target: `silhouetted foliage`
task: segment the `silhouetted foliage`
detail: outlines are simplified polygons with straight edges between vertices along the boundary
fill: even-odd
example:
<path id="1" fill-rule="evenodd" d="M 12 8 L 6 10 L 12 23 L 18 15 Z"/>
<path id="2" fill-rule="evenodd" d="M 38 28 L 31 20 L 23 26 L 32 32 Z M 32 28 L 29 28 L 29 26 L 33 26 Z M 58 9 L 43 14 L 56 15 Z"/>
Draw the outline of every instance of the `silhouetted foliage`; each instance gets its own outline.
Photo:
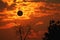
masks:
<path id="1" fill-rule="evenodd" d="M 50 24 L 48 28 L 48 32 L 44 34 L 46 35 L 44 37 L 43 40 L 60 40 L 60 21 L 55 22 L 53 19 L 51 22 L 50 20 Z"/>

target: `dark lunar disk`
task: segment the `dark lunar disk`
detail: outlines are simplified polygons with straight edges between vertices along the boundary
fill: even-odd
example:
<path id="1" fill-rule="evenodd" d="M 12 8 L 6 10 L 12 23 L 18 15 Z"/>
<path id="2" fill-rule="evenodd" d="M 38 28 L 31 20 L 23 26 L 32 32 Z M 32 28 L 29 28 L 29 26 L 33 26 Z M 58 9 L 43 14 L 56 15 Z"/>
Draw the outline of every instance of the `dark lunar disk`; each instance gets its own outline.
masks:
<path id="1" fill-rule="evenodd" d="M 18 11 L 17 14 L 18 16 L 22 16 L 23 14 L 23 12 L 22 11 Z"/>

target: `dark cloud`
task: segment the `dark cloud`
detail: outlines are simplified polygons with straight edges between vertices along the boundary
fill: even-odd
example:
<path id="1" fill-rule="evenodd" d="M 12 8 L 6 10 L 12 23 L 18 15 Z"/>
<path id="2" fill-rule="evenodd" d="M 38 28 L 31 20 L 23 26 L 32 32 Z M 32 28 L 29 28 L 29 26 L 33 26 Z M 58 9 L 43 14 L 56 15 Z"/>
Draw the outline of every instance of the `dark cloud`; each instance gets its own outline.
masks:
<path id="1" fill-rule="evenodd" d="M 16 2 L 16 0 L 13 0 L 13 2 Z"/>
<path id="2" fill-rule="evenodd" d="M 15 5 L 17 4 L 11 4 L 11 5 L 7 7 L 7 10 L 14 10 L 15 9 Z"/>
<path id="3" fill-rule="evenodd" d="M 51 3 L 49 2 L 54 3 L 60 3 L 60 0 L 22 0 L 26 2 L 28 1 L 31 2 L 46 2 Z"/>
<path id="4" fill-rule="evenodd" d="M 32 0 L 35 2 L 42 2 L 40 1 L 44 2 L 46 0 Z"/>
<path id="5" fill-rule="evenodd" d="M 0 21 L 0 26 L 2 26 L 7 24 L 9 23 L 1 22 Z"/>
<path id="6" fill-rule="evenodd" d="M 0 0 L 0 11 L 2 11 L 6 8 L 8 4 L 3 2 L 4 1 Z"/>
<path id="7" fill-rule="evenodd" d="M 5 14 L 1 14 L 0 12 L 0 17 L 3 16 L 7 16 Z"/>
<path id="8" fill-rule="evenodd" d="M 60 3 L 60 0 L 46 0 L 47 2 L 56 3 Z"/>
<path id="9" fill-rule="evenodd" d="M 44 7 L 40 6 L 39 9 L 40 9 L 42 13 L 50 13 L 50 14 L 54 12 L 55 13 L 60 13 L 60 6 L 59 5 L 54 3 L 49 3 L 51 4 L 46 3 Z"/>
<path id="10" fill-rule="evenodd" d="M 4 14 L 0 13 L 0 21 L 2 21 L 6 16 Z"/>
<path id="11" fill-rule="evenodd" d="M 40 10 L 44 11 L 48 10 L 46 11 L 51 10 L 56 10 L 54 11 L 60 10 L 60 8 L 58 7 L 40 7 Z"/>
<path id="12" fill-rule="evenodd" d="M 5 25 L 11 22 L 7 21 L 2 21 L 1 19 L 0 23 L 0 27 Z"/>
<path id="13" fill-rule="evenodd" d="M 46 0 L 22 0 L 25 2 L 29 2 L 27 1 L 32 2 L 42 2 L 40 1 L 44 2 Z"/>

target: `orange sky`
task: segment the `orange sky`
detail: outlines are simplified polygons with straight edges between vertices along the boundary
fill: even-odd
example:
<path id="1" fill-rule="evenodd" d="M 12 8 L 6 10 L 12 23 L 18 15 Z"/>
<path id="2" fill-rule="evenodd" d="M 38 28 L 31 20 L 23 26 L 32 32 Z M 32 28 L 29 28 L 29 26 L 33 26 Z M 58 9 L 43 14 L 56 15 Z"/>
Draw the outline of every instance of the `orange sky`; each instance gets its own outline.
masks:
<path id="1" fill-rule="evenodd" d="M 55 8 L 60 6 L 60 4 L 55 4 L 53 3 L 52 6 L 50 6 L 51 4 L 47 5 L 47 3 L 44 2 L 23 2 L 23 0 L 21 0 L 19 1 L 19 0 L 16 0 L 15 2 L 13 0 L 3 0 L 4 3 L 7 3 L 7 7 L 6 8 L 4 8 L 4 10 L 2 12 L 0 12 L 1 15 L 0 17 L 2 19 L 3 22 L 7 22 L 8 20 L 9 24 L 4 25 L 4 28 L 5 28 L 5 26 L 6 26 L 6 28 L 10 28 L 10 26 L 9 27 L 7 27 L 7 25 L 10 25 L 11 24 L 12 27 L 14 25 L 15 26 L 15 23 L 14 22 L 18 23 L 18 24 L 21 24 L 21 23 L 15 22 L 19 20 L 21 21 L 21 20 L 27 20 L 27 21 L 34 20 L 32 18 L 35 18 L 36 17 L 36 18 L 39 18 L 40 17 L 40 18 L 45 16 L 50 16 L 50 15 L 53 15 L 58 12 L 58 14 L 60 9 L 58 11 L 58 8 Z M 23 12 L 23 15 L 22 16 L 19 16 L 17 15 L 18 10 L 21 10 Z M 40 23 L 40 21 L 37 23 L 36 24 L 39 24 L 39 23 L 42 24 L 42 23 Z M 0 28 L 3 28 L 3 27 L 0 27 Z M 9 21 L 11 21 L 10 23 Z M 16 21 L 13 20 L 16 20 Z M 55 9 L 57 9 L 55 10 Z M 2 15 L 4 15 L 2 16 Z M 24 23 L 24 22 L 23 22 Z M 25 25 L 25 24 L 24 25 Z"/>
<path id="2" fill-rule="evenodd" d="M 57 5 L 56 3 L 46 3 L 46 2 L 25 2 L 23 0 L 16 0 L 16 1 L 13 1 L 13 0 L 2 0 L 2 3 L 1 4 L 3 4 L 3 5 L 0 5 L 0 6 L 2 6 L 2 7 L 0 7 L 0 29 L 8 29 L 8 28 L 11 28 L 18 25 L 21 25 L 25 27 L 25 26 L 28 26 L 29 25 L 32 26 L 32 28 L 37 31 L 40 30 L 37 34 L 41 35 L 41 32 L 42 32 L 42 35 L 44 32 L 41 31 L 46 31 L 47 30 L 47 26 L 48 26 L 49 22 L 50 19 L 53 19 L 56 20 L 57 19 L 57 20 L 60 20 L 59 18 L 60 18 L 60 8 L 59 7 L 60 7 L 60 4 L 58 3 Z M 23 15 L 22 16 L 18 16 L 17 13 L 20 9 L 23 12 Z M 36 34 L 33 37 L 36 37 Z M 29 37 L 31 37 L 31 35 Z M 33 35 L 34 33 L 32 34 Z M 3 6 L 3 5 L 5 5 Z"/>
<path id="3" fill-rule="evenodd" d="M 20 22 L 17 22 L 18 20 L 22 21 L 22 20 L 27 20 L 30 21 L 33 20 L 32 18 L 35 18 L 36 17 L 36 18 L 39 18 L 40 17 L 40 18 L 45 16 L 51 16 L 51 15 L 54 15 L 55 13 L 60 13 L 59 11 L 60 9 L 58 11 L 58 8 L 59 8 L 60 4 L 55 4 L 53 3 L 52 6 L 50 6 L 51 5 L 51 3 L 48 6 L 47 3 L 44 2 L 23 2 L 23 0 L 20 1 L 19 0 L 17 0 L 15 2 L 13 0 L 3 0 L 4 3 L 7 3 L 7 7 L 6 8 L 4 8 L 4 10 L 2 12 L 0 12 L 1 15 L 0 17 L 2 20 L 1 20 L 1 23 L 3 21 L 3 22 L 9 22 L 9 24 L 6 24 L 4 25 L 4 29 L 6 27 L 6 28 L 9 28 L 12 27 L 14 25 L 15 26 L 16 24 L 15 23 L 21 24 Z M 17 13 L 20 10 L 23 12 L 23 15 L 22 16 L 18 16 Z M 42 23 L 40 21 L 37 23 L 36 24 L 42 24 L 43 22 Z M 7 27 L 7 25 L 11 25 L 9 27 Z M 3 28 L 3 27 L 0 27 L 0 29 Z M 25 22 L 22 22 L 22 24 Z M 10 21 L 12 21 L 10 22 Z M 11 22 L 13 22 L 11 23 Z M 56 10 L 55 9 L 56 9 Z M 25 25 L 25 24 L 24 24 Z"/>

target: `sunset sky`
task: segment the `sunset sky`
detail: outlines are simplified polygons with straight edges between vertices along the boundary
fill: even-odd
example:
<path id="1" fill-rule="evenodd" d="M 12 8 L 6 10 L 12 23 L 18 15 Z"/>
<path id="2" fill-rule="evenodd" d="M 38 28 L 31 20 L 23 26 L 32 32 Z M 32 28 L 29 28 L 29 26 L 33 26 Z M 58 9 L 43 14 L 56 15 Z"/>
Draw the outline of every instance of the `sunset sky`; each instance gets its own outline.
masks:
<path id="1" fill-rule="evenodd" d="M 15 32 L 16 30 L 14 30 L 15 26 L 21 25 L 20 26 L 23 26 L 24 29 L 24 31 L 25 29 L 28 30 L 26 29 L 27 27 L 31 27 L 32 29 L 31 29 L 31 34 L 28 36 L 31 40 L 37 40 L 38 39 L 38 40 L 41 40 L 43 35 L 46 32 L 49 25 L 49 21 L 53 19 L 53 20 L 56 20 L 57 21 L 60 20 L 60 0 L 0 0 L 0 30 L 1 32 L 0 33 L 1 36 L 0 36 L 1 39 L 4 40 L 5 39 L 5 40 L 19 40 L 17 39 L 16 34 Z M 18 11 L 20 10 L 21 11 L 23 12 L 23 15 L 22 16 L 19 16 L 17 14 Z M 7 37 L 4 36 L 7 36 Z M 32 39 L 35 38 L 35 39 Z M 7 37 L 9 37 L 7 38 Z M 19 27 L 18 27 L 19 28 Z M 9 35 L 9 36 L 8 36 Z M 3 39 L 2 39 L 3 38 Z"/>

